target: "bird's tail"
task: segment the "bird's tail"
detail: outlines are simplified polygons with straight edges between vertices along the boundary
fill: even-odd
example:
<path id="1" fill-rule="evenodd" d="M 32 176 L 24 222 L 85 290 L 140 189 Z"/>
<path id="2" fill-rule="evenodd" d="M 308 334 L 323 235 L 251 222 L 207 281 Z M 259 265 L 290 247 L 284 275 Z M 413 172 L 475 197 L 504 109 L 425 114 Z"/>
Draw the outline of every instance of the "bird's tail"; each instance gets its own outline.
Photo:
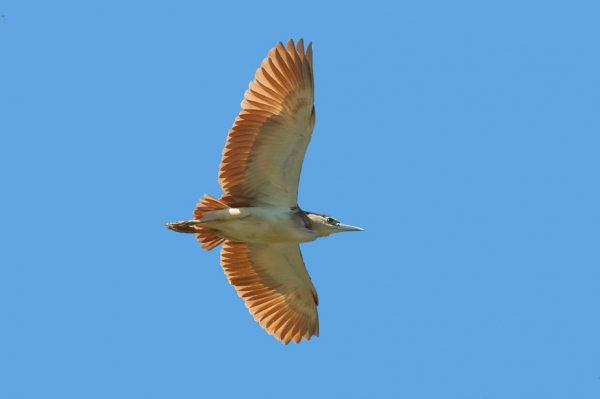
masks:
<path id="1" fill-rule="evenodd" d="M 229 208 L 230 207 L 220 200 L 215 198 L 208 194 L 205 195 L 198 204 L 193 214 L 195 220 L 200 220 L 205 212 Z M 213 230 L 200 226 L 196 226 L 198 230 L 196 237 L 200 243 L 201 247 L 206 250 L 210 250 L 222 243 L 225 239 L 215 234 Z"/>

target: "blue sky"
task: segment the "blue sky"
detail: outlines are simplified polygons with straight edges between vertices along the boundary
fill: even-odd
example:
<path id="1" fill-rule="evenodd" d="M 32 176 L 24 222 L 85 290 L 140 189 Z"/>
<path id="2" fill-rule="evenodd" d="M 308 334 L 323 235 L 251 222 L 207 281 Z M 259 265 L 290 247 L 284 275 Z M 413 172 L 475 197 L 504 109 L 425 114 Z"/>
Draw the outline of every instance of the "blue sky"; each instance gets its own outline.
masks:
<path id="1" fill-rule="evenodd" d="M 156 1 L 50 2 L 0 1 L 0 99 L 0 396 L 5 398 L 390 397 L 425 398 L 590 398 L 600 396 L 600 4 L 596 1 L 550 2 L 315 2 L 172 2 Z M 284 347 L 255 323 L 219 268 L 218 251 L 204 252 L 192 237 L 165 230 L 164 223 L 188 218 L 203 193 L 222 194 L 216 178 L 226 134 L 238 112 L 242 96 L 258 65 L 277 41 L 302 38 L 314 42 L 317 124 L 302 172 L 299 203 L 306 210 L 328 214 L 366 231 L 329 237 L 301 246 L 305 261 L 320 296 L 321 337 Z"/>

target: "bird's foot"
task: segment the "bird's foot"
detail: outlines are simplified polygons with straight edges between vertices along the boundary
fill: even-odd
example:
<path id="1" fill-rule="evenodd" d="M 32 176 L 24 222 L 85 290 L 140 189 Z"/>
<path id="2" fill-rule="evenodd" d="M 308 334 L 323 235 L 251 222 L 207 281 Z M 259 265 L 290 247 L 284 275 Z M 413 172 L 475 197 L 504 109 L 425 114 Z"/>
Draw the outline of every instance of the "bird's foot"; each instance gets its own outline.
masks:
<path id="1" fill-rule="evenodd" d="M 177 232 L 184 233 L 201 233 L 200 229 L 195 227 L 201 222 L 197 220 L 191 220 L 189 221 L 182 221 L 171 223 L 167 223 L 165 226 L 169 229 Z"/>

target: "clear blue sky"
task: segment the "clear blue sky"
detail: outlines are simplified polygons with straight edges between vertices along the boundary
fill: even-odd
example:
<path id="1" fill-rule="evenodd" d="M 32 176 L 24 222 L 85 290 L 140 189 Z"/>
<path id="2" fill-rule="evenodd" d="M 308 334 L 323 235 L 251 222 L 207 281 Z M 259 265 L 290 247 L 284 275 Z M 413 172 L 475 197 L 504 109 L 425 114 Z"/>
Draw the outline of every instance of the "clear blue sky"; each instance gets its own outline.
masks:
<path id="1" fill-rule="evenodd" d="M 599 1 L 409 2 L 195 2 L 140 1 L 63 2 L 11 0 L 0 4 L 0 96 L 0 398 L 401 397 L 412 398 L 596 398 L 600 396 L 600 9 Z M 366 229 L 363 233 L 341 234 L 301 246 L 305 261 L 320 296 L 321 337 L 284 347 L 256 324 L 221 271 L 217 251 L 204 252 L 193 237 L 165 230 L 164 223 L 188 218 L 203 193 L 221 194 L 216 178 L 226 134 L 238 112 L 242 96 L 258 65 L 277 41 L 301 37 L 314 42 L 317 123 L 301 176 L 299 206 Z"/>

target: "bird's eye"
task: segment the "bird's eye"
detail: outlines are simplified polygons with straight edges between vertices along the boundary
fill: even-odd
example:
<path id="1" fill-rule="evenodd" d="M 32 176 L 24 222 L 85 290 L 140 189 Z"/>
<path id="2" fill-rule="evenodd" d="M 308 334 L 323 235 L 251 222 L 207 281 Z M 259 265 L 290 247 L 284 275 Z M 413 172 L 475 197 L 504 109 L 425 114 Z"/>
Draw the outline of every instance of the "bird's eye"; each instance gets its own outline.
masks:
<path id="1" fill-rule="evenodd" d="M 331 217 L 327 217 L 326 222 L 329 224 L 335 224 L 339 223 L 335 219 Z"/>

